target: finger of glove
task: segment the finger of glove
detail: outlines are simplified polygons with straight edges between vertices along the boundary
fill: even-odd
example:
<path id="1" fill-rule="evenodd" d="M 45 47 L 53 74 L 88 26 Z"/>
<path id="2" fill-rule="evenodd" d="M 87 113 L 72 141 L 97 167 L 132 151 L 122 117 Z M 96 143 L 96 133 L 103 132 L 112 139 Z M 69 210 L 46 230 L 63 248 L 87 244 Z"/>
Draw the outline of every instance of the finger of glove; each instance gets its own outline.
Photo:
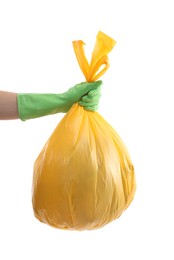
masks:
<path id="1" fill-rule="evenodd" d="M 93 89 L 88 92 L 88 96 L 91 97 L 98 95 L 102 94 L 101 93 L 101 85 L 97 87 L 98 88 Z"/>
<path id="2" fill-rule="evenodd" d="M 101 96 L 101 90 L 100 92 L 101 88 L 100 86 L 98 89 L 94 89 L 90 91 L 85 95 L 82 97 L 83 102 L 84 101 L 87 101 L 94 98 L 95 99 L 99 99 Z"/>
<path id="3" fill-rule="evenodd" d="M 84 83 L 80 85 L 79 86 L 79 90 L 81 87 L 81 91 L 85 94 L 86 94 L 91 91 L 94 90 L 100 89 L 99 90 L 101 89 L 102 82 L 101 80 L 99 81 L 87 83 Z"/>
<path id="4" fill-rule="evenodd" d="M 98 109 L 98 105 L 93 105 L 95 106 L 88 106 L 83 108 L 88 111 L 93 111 L 93 112 L 97 110 Z"/>
<path id="5" fill-rule="evenodd" d="M 84 107 L 90 107 L 98 105 L 98 100 L 92 100 L 89 102 L 80 101 L 79 104 Z"/>
<path id="6" fill-rule="evenodd" d="M 93 102 L 98 103 L 101 96 L 101 94 L 99 93 L 95 94 L 97 95 L 89 96 L 89 94 L 86 95 L 82 97 L 81 102 L 87 103 L 91 103 L 91 102 L 95 103 Z"/>

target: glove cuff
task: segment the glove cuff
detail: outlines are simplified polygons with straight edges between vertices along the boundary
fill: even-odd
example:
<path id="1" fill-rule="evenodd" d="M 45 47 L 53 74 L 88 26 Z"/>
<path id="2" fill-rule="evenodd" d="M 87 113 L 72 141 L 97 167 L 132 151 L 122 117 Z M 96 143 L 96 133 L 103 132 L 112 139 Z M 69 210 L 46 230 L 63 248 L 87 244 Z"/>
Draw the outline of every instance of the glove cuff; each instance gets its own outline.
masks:
<path id="1" fill-rule="evenodd" d="M 66 95 L 64 94 L 25 94 L 19 93 L 21 94 L 17 94 L 17 99 L 19 116 L 22 121 L 24 121 L 30 119 L 36 118 L 60 112 L 66 112 L 65 103 L 66 105 Z"/>

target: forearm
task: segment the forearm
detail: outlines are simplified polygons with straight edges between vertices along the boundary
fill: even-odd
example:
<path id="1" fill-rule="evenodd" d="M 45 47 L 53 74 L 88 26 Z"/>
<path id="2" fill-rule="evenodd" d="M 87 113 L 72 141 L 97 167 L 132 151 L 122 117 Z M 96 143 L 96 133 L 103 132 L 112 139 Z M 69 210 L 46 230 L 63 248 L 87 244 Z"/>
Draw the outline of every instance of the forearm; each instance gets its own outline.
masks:
<path id="1" fill-rule="evenodd" d="M 18 119 L 19 117 L 17 101 L 17 94 L 15 93 L 3 91 L 0 91 L 0 120 L 5 120 Z"/>
<path id="2" fill-rule="evenodd" d="M 103 81 L 99 81 L 95 82 L 87 83 L 82 83 L 78 84 L 71 88 L 67 91 L 61 94 L 47 94 L 21 93 L 17 94 L 12 92 L 0 91 L 0 120 L 4 119 L 5 120 L 16 119 L 20 118 L 21 120 L 25 120 L 29 119 L 36 118 L 61 112 L 65 113 L 69 111 L 73 104 L 78 102 L 82 106 L 87 110 L 94 111 L 97 109 L 97 105 L 100 97 L 100 87 Z"/>
<path id="3" fill-rule="evenodd" d="M 25 120 L 29 119 L 36 118 L 61 112 L 66 112 L 64 107 L 67 102 L 67 95 L 61 94 L 39 94 L 31 93 L 33 94 L 26 93 L 28 94 L 17 94 L 17 99 L 19 115 L 20 119 L 25 121 Z"/>

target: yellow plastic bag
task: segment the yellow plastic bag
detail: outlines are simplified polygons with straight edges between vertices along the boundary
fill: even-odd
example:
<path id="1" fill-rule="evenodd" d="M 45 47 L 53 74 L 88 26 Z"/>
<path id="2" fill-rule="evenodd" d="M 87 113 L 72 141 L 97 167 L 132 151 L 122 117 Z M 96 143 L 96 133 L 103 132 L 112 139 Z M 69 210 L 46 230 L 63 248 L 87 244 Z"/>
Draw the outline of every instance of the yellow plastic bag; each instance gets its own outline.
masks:
<path id="1" fill-rule="evenodd" d="M 34 166 L 33 185 L 33 195 L 32 199 L 35 216 L 42 222 L 61 229 L 77 230 L 92 229 L 100 228 L 115 219 L 119 217 L 128 206 L 132 200 L 135 192 L 135 184 L 134 169 L 126 147 L 114 129 L 96 112 L 87 111 L 77 104 L 75 104 L 60 122 L 43 148 L 36 161 Z M 101 32 L 98 32 L 96 44 L 92 55 L 92 59 L 89 65 L 84 54 L 83 41 L 77 41 L 73 42 L 74 49 L 80 66 L 85 76 L 87 81 L 93 81 L 100 77 L 106 70 L 109 64 L 107 55 L 114 45 L 115 41 Z M 100 70 L 102 64 L 104 64 L 104 69 Z"/>

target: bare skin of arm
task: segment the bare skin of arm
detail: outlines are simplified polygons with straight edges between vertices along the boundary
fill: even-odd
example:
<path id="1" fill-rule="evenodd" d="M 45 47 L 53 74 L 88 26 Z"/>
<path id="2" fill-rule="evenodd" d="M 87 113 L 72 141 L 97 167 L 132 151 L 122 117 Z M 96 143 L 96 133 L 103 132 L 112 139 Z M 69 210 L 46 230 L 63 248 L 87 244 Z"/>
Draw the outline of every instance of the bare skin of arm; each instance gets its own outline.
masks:
<path id="1" fill-rule="evenodd" d="M 17 94 L 15 93 L 3 91 L 0 91 L 0 120 L 4 120 L 19 119 L 18 109 L 17 102 Z"/>

